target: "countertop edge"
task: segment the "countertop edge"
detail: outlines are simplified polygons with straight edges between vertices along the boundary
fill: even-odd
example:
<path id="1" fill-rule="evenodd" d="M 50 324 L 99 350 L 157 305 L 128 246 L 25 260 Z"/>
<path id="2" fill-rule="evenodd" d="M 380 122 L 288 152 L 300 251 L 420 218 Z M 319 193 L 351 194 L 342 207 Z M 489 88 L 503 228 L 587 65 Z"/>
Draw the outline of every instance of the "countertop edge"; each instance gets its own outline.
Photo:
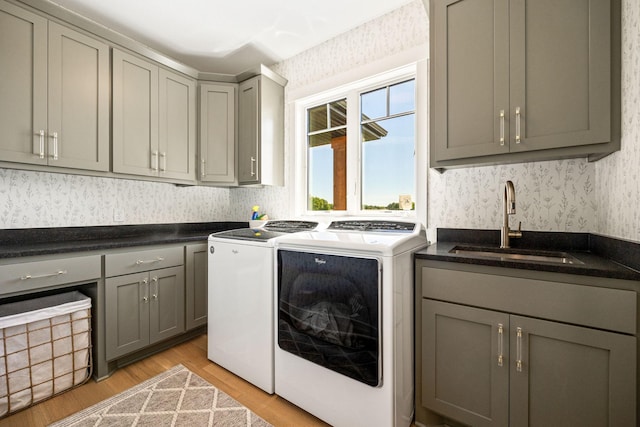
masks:
<path id="1" fill-rule="evenodd" d="M 600 236 L 593 238 L 589 233 L 557 233 L 557 241 L 561 242 L 562 246 L 549 244 L 544 248 L 564 251 L 584 262 L 582 265 L 575 265 L 498 259 L 475 257 L 450 253 L 455 246 L 465 246 L 483 244 L 490 247 L 496 246 L 494 240 L 495 232 L 491 230 L 459 230 L 445 229 L 442 234 L 438 228 L 438 241 L 424 249 L 415 253 L 415 258 L 428 260 L 470 264 L 526 270 L 589 276 L 625 280 L 640 281 L 640 271 L 627 264 L 628 258 L 619 260 L 606 257 L 602 253 L 609 253 L 613 254 L 630 252 L 627 245 L 634 245 L 633 251 L 640 250 L 640 244 L 626 242 Z M 443 236 L 459 238 L 457 241 L 443 241 L 439 239 Z M 593 244 L 606 245 L 606 251 Z M 483 237 L 489 237 L 489 244 Z M 548 237 L 548 233 L 542 233 L 544 237 Z M 463 238 L 470 235 L 469 239 Z"/>
<path id="2" fill-rule="evenodd" d="M 23 257 L 64 254 L 78 255 L 87 252 L 141 246 L 198 242 L 205 242 L 211 233 L 237 228 L 244 228 L 248 226 L 248 222 L 224 222 L 159 224 L 83 227 L 45 228 L 0 230 L 0 259 L 4 260 Z"/>

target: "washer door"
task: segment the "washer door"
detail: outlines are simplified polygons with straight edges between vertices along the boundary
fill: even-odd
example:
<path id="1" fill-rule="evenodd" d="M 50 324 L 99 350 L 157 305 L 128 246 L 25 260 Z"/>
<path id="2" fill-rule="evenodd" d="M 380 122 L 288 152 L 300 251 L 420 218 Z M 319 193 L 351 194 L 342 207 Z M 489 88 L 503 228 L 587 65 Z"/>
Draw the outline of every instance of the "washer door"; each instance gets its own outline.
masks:
<path id="1" fill-rule="evenodd" d="M 280 249 L 278 253 L 278 344 L 281 349 L 356 380 L 372 386 L 381 385 L 380 288 L 380 261 L 376 259 L 293 251 Z"/>

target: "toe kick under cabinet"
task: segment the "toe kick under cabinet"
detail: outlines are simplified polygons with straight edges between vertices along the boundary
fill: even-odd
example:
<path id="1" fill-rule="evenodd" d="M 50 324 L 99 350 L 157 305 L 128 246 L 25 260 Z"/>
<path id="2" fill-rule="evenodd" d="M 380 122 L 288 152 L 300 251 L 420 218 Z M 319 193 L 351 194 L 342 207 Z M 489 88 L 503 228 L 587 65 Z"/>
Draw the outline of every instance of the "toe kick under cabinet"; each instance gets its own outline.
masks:
<path id="1" fill-rule="evenodd" d="M 418 260 L 416 267 L 416 421 L 419 426 L 446 421 L 448 425 L 497 426 L 636 426 L 637 388 L 637 293 L 618 280 L 538 272 L 514 273 L 512 269 L 478 266 L 453 267 L 448 263 Z"/>
<path id="2" fill-rule="evenodd" d="M 108 253 L 105 257 L 105 277 L 106 357 L 108 361 L 141 349 L 155 343 L 185 332 L 184 298 L 185 292 L 184 267 L 184 246 L 165 246 L 153 249 Z"/>

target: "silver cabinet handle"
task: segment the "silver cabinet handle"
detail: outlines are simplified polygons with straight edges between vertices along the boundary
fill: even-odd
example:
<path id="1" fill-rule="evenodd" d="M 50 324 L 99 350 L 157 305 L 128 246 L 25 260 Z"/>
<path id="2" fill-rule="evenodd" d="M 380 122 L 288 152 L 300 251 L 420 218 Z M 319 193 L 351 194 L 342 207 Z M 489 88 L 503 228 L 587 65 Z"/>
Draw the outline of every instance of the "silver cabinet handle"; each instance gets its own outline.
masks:
<path id="1" fill-rule="evenodd" d="M 51 157 L 54 159 L 52 160 L 58 160 L 58 134 L 57 132 L 53 132 L 52 134 L 53 142 L 53 153 Z"/>
<path id="2" fill-rule="evenodd" d="M 505 141 L 505 134 L 504 136 L 505 128 L 505 112 L 504 110 L 500 110 L 500 115 L 499 113 L 500 121 L 500 145 L 504 147 Z"/>
<path id="3" fill-rule="evenodd" d="M 206 172 L 205 168 L 206 164 L 206 159 L 203 158 L 201 161 L 201 177 L 205 178 L 204 177 L 206 176 Z"/>
<path id="4" fill-rule="evenodd" d="M 504 335 L 503 324 L 498 324 L 498 358 L 497 362 L 499 367 L 503 367 L 503 339 Z"/>
<path id="5" fill-rule="evenodd" d="M 152 170 L 157 172 L 159 167 L 158 168 L 159 163 L 158 156 L 158 151 L 152 151 L 151 154 L 151 165 Z"/>
<path id="6" fill-rule="evenodd" d="M 149 301 L 148 292 L 148 279 L 146 278 L 145 277 L 142 281 L 142 285 L 145 285 L 145 291 L 144 295 L 142 299 L 143 302 L 146 303 Z"/>
<path id="7" fill-rule="evenodd" d="M 67 274 L 67 270 L 58 270 L 56 272 L 33 276 L 28 274 L 25 275 L 20 277 L 21 280 L 37 279 L 41 278 L 54 277 L 62 275 Z"/>
<path id="8" fill-rule="evenodd" d="M 520 107 L 516 107 L 515 113 L 516 119 L 516 130 L 515 141 L 518 145 L 521 141 L 521 116 Z"/>
<path id="9" fill-rule="evenodd" d="M 152 291 L 152 299 L 157 299 L 158 297 L 158 277 L 154 276 L 151 280 L 152 284 L 154 287 Z"/>
<path id="10" fill-rule="evenodd" d="M 166 152 L 162 152 L 160 153 L 160 157 L 162 160 L 162 166 L 161 171 L 164 172 L 166 171 L 167 163 L 167 159 Z"/>
<path id="11" fill-rule="evenodd" d="M 250 171 L 251 172 L 251 176 L 255 176 L 256 174 L 255 169 L 254 171 L 254 166 L 256 163 L 256 159 L 252 156 L 250 160 L 251 160 Z"/>
<path id="12" fill-rule="evenodd" d="M 165 260 L 165 258 L 161 257 L 156 257 L 156 259 L 148 260 L 138 260 L 134 263 L 137 265 L 148 264 L 153 263 L 157 263 Z"/>
<path id="13" fill-rule="evenodd" d="M 44 130 L 40 130 L 38 134 L 39 136 L 39 154 L 38 154 L 40 159 L 44 159 L 44 155 L 45 143 L 44 141 L 45 137 L 45 132 Z"/>
<path id="14" fill-rule="evenodd" d="M 522 372 L 522 368 L 523 364 L 522 359 L 522 340 L 523 336 L 522 329 L 523 328 L 517 327 L 516 332 L 517 330 L 516 353 L 516 371 L 518 372 Z"/>

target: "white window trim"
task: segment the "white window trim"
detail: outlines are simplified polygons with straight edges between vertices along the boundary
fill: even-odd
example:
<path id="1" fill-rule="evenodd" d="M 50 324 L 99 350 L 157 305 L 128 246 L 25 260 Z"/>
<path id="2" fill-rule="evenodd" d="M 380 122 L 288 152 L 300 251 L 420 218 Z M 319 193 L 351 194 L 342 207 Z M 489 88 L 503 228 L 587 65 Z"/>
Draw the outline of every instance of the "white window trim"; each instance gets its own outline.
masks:
<path id="1" fill-rule="evenodd" d="M 293 102 L 294 110 L 294 130 L 293 146 L 294 160 L 293 171 L 294 177 L 293 196 L 295 216 L 325 220 L 336 217 L 354 216 L 363 217 L 408 218 L 418 220 L 426 226 L 427 214 L 427 134 L 427 124 L 428 113 L 427 108 L 428 66 L 425 60 L 417 62 L 334 88 L 323 92 L 298 99 Z M 348 115 L 358 118 L 359 112 L 360 94 L 380 87 L 414 78 L 416 90 L 415 119 L 415 188 L 416 196 L 415 203 L 416 209 L 412 211 L 307 211 L 307 109 L 314 106 L 347 97 Z M 361 147 L 359 144 L 358 155 L 349 157 L 347 167 L 347 183 L 351 185 L 361 180 L 356 176 L 360 174 Z M 359 140 L 360 124 L 357 119 L 347 129 L 347 140 Z M 356 189 L 350 188 L 347 193 L 347 206 L 354 206 L 356 195 Z"/>

